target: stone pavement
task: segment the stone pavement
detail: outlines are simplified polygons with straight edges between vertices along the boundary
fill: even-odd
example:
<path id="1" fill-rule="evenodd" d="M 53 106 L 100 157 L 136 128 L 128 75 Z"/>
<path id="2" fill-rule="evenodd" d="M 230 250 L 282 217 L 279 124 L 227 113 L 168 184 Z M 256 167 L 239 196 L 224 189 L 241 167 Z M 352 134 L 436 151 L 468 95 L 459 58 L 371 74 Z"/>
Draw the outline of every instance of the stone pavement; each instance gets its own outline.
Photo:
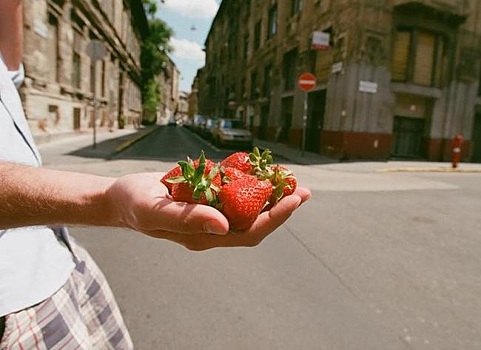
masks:
<path id="1" fill-rule="evenodd" d="M 398 160 L 379 161 L 353 160 L 347 162 L 329 158 L 316 153 L 298 150 L 281 143 L 270 142 L 265 140 L 255 139 L 254 144 L 262 149 L 270 149 L 276 159 L 280 159 L 300 165 L 312 166 L 317 165 L 327 165 L 330 167 L 348 169 L 353 171 L 370 172 L 432 172 L 455 173 L 481 173 L 481 164 L 471 163 L 460 163 L 458 167 L 454 169 L 449 162 L 408 161 Z M 148 135 L 159 127 L 158 125 L 136 128 L 116 129 L 112 131 L 105 128 L 100 128 L 97 132 L 97 140 L 95 149 L 91 147 L 85 149 L 81 152 L 87 152 L 98 157 L 109 159 L 113 157 L 144 137 Z M 37 144 L 41 147 L 45 144 L 52 142 L 59 142 L 63 139 L 80 138 L 84 138 L 93 145 L 93 137 L 91 132 L 82 132 L 84 133 L 68 134 L 55 137 L 45 138 L 35 137 Z"/>
<path id="2" fill-rule="evenodd" d="M 331 168 L 355 169 L 365 172 L 434 172 L 457 173 L 481 173 L 481 164 L 471 163 L 460 163 L 457 168 L 453 168 L 450 162 L 407 161 L 399 160 L 390 160 L 368 161 L 364 160 L 340 161 L 336 159 L 332 159 L 312 152 L 304 152 L 292 148 L 280 143 L 275 143 L 256 139 L 254 143 L 263 149 L 270 149 L 274 155 L 285 159 L 291 162 L 301 165 L 310 165 L 329 164 Z"/>

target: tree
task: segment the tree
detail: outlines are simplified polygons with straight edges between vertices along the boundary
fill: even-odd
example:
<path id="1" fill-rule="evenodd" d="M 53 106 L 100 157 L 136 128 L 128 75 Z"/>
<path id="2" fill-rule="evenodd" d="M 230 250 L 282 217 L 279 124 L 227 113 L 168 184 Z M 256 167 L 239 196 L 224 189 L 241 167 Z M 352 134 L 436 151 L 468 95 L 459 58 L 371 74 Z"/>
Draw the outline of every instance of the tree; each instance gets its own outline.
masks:
<path id="1" fill-rule="evenodd" d="M 172 51 L 172 47 L 168 44 L 173 33 L 172 29 L 162 20 L 155 17 L 158 8 L 155 0 L 142 0 L 145 11 L 148 17 L 149 30 L 149 34 L 144 40 L 141 47 L 142 91 L 143 115 L 142 124 L 153 124 L 156 120 L 157 109 L 160 104 L 160 86 L 157 77 L 163 70 L 168 59 L 167 54 Z"/>

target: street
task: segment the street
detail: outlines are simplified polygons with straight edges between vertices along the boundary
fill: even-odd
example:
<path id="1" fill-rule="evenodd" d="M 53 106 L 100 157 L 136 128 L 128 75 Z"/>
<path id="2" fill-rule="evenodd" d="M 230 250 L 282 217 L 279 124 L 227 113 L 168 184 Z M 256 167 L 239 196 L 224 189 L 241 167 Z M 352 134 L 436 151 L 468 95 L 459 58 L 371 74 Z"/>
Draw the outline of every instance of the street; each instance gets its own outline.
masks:
<path id="1" fill-rule="evenodd" d="M 343 163 L 303 165 L 288 163 L 302 185 L 310 188 L 313 196 L 285 224 L 256 248 L 220 249 L 204 252 L 190 252 L 172 243 L 153 239 L 128 230 L 119 229 L 74 227 L 70 229 L 71 234 L 87 247 L 105 273 L 113 289 L 138 350 L 175 349 L 183 350 L 254 349 L 264 350 L 321 349 L 347 350 L 402 349 L 481 349 L 481 219 L 481 173 L 378 172 L 383 163 L 365 162 Z M 90 139 L 68 140 L 44 145 L 40 148 L 45 167 L 113 176 L 145 171 L 166 171 L 187 155 L 196 158 L 202 149 L 216 161 L 232 150 L 218 150 L 184 128 L 162 127 L 111 159 L 82 156 L 80 150 L 89 148 Z"/>

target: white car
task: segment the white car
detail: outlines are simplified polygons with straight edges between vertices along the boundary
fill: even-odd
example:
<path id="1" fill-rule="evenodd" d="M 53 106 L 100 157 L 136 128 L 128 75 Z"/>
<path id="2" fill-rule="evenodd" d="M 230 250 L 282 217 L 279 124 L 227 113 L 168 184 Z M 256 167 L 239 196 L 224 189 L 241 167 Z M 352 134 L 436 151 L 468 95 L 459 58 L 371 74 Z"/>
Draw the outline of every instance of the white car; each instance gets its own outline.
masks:
<path id="1" fill-rule="evenodd" d="M 211 130 L 212 135 L 212 139 L 215 144 L 220 147 L 229 146 L 236 147 L 240 147 L 252 149 L 253 145 L 253 136 L 251 132 L 245 128 L 244 124 L 242 121 L 234 119 L 225 119 L 223 118 L 218 120 L 215 125 Z"/>

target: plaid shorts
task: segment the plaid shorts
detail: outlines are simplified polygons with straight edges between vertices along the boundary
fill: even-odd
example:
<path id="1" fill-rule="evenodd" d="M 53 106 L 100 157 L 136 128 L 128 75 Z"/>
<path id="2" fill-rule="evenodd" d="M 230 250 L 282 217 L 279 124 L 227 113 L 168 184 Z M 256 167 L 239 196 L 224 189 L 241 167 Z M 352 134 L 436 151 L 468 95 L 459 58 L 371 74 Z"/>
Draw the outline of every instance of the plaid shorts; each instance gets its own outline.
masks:
<path id="1" fill-rule="evenodd" d="M 0 343 L 0 350 L 48 350 L 61 349 L 65 350 L 76 349 L 133 349 L 133 345 L 111 290 L 103 274 L 88 253 L 74 242 L 71 242 L 71 248 L 74 253 L 76 266 L 69 279 L 61 289 L 48 299 L 32 307 L 8 315 L 4 317 L 5 326 L 4 333 Z"/>

